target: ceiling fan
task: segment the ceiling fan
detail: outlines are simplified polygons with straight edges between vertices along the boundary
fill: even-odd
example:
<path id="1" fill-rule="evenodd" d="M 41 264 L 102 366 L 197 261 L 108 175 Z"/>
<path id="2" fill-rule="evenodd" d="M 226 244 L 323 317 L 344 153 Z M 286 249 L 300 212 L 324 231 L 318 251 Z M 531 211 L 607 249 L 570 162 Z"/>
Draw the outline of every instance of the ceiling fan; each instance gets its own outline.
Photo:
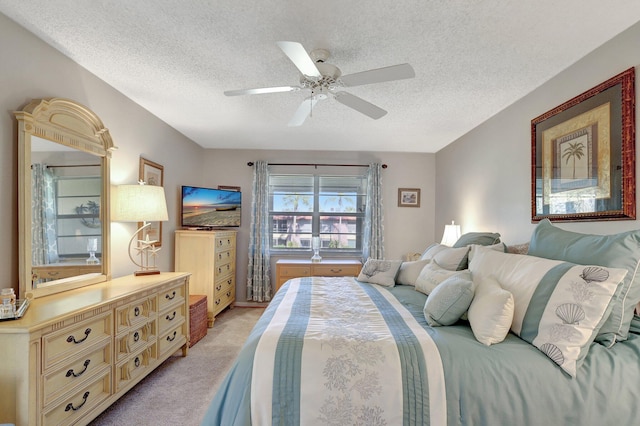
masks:
<path id="1" fill-rule="evenodd" d="M 329 51 L 325 49 L 316 49 L 308 53 L 300 43 L 288 41 L 281 41 L 276 44 L 301 72 L 300 86 L 284 86 L 224 91 L 225 96 L 232 96 L 287 92 L 306 90 L 311 92 L 310 96 L 303 101 L 288 124 L 290 126 L 298 126 L 302 125 L 318 101 L 326 99 L 330 95 L 339 102 L 373 119 L 378 119 L 387 114 L 385 110 L 357 96 L 341 90 L 342 88 L 411 78 L 415 77 L 415 72 L 409 64 L 402 64 L 364 71 L 343 76 L 339 68 L 325 62 L 329 55 Z"/>

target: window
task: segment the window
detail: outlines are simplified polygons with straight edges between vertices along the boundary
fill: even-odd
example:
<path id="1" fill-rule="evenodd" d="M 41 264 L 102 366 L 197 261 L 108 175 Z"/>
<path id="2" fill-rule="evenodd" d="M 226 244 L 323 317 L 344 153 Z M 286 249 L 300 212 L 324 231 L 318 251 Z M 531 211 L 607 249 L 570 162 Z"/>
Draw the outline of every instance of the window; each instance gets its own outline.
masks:
<path id="1" fill-rule="evenodd" d="M 367 179 L 365 175 L 339 176 L 271 174 L 269 178 L 269 203 L 271 230 L 271 248 L 275 250 L 310 250 L 312 236 L 317 234 L 320 238 L 322 251 L 338 253 L 359 253 L 362 249 L 362 239 L 366 198 Z"/>

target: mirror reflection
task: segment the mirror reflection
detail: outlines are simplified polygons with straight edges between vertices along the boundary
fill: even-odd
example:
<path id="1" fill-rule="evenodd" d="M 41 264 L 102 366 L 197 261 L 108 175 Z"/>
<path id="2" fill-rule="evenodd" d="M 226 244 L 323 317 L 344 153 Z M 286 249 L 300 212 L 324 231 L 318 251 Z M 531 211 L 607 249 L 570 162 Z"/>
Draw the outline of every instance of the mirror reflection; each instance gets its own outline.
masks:
<path id="1" fill-rule="evenodd" d="M 53 142 L 34 136 L 31 141 L 32 213 L 31 223 L 32 233 L 32 279 L 34 288 L 41 287 L 54 280 L 90 273 L 102 273 L 102 227 L 100 210 L 102 205 L 102 171 L 99 157 Z"/>

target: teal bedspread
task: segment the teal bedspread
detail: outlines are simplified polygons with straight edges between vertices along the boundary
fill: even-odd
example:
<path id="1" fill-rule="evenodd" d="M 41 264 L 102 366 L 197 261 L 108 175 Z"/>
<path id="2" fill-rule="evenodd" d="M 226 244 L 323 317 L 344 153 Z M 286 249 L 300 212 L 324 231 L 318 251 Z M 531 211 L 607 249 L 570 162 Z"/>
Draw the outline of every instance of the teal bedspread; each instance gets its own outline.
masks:
<path id="1" fill-rule="evenodd" d="M 502 343 L 488 347 L 476 342 L 468 323 L 462 321 L 449 327 L 431 327 L 426 324 L 422 311 L 426 297 L 409 286 L 398 285 L 388 290 L 399 303 L 406 308 L 435 343 L 442 365 L 446 402 L 446 416 L 429 414 L 429 394 L 423 395 L 425 408 L 423 417 L 405 416 L 404 425 L 430 425 L 430 418 L 446 419 L 446 425 L 599 425 L 625 425 L 638 424 L 640 415 L 640 321 L 634 321 L 628 341 L 618 343 L 609 349 L 594 342 L 576 378 L 572 379 L 536 348 L 510 333 Z M 290 288 L 289 282 L 282 287 L 252 331 L 242 350 L 211 403 L 201 425 L 252 425 L 251 414 L 251 388 L 255 350 L 263 334 Z M 292 308 L 292 322 L 299 324 L 302 317 L 308 318 L 309 313 L 301 299 Z M 294 412 L 278 419 L 279 424 L 296 425 L 301 424 L 298 415 Z M 383 306 L 372 303 L 370 309 L 387 309 Z M 274 395 L 274 408 L 281 403 Z M 365 291 L 369 284 L 359 283 Z M 314 424 L 329 424 L 324 420 Z M 296 372 L 286 373 L 295 378 Z M 289 334 L 286 339 L 297 339 Z"/>

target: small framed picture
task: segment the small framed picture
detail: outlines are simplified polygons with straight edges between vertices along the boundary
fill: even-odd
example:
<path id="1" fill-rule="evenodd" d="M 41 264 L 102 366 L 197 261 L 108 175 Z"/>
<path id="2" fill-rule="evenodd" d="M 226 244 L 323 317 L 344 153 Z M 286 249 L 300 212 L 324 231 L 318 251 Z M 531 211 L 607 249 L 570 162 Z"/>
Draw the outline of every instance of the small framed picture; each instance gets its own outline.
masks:
<path id="1" fill-rule="evenodd" d="M 420 207 L 420 188 L 398 188 L 398 207 Z"/>
<path id="2" fill-rule="evenodd" d="M 146 185 L 163 186 L 163 182 L 164 166 L 146 159 L 140 156 L 139 169 L 139 180 L 144 181 Z M 158 241 L 154 245 L 159 248 L 162 244 L 162 222 L 152 222 L 146 231 L 146 235 L 148 235 L 150 240 Z M 141 227 L 143 223 L 139 223 L 138 226 Z"/>

